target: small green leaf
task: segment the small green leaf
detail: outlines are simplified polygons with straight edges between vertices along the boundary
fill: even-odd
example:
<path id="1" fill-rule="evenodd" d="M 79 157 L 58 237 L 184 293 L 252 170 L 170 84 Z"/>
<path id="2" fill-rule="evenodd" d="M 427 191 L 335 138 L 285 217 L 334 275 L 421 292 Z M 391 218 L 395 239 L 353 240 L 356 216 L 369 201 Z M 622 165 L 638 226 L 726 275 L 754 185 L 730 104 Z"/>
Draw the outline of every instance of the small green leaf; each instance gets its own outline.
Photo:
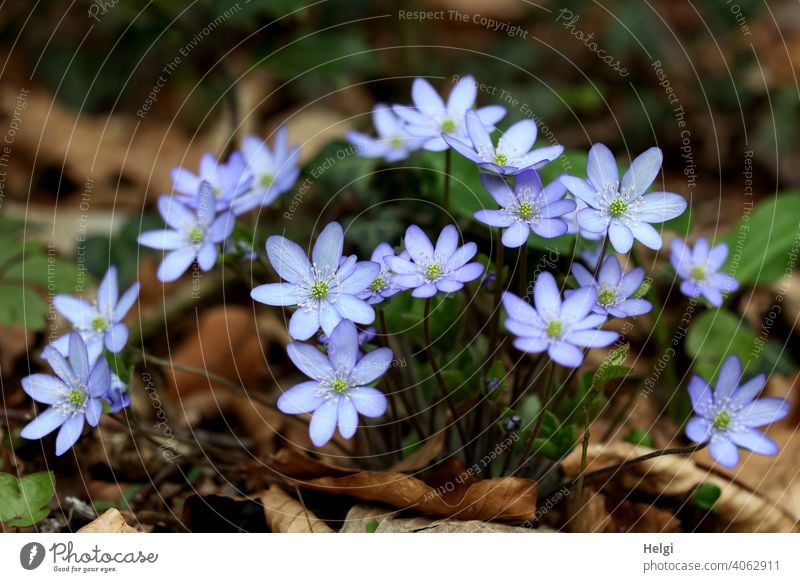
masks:
<path id="1" fill-rule="evenodd" d="M 379 522 L 374 519 L 369 521 L 366 525 L 366 533 L 374 533 L 376 532 L 378 527 L 379 527 Z"/>
<path id="2" fill-rule="evenodd" d="M 699 507 L 704 510 L 715 510 L 715 505 L 722 493 L 719 487 L 710 483 L 703 483 L 696 488 L 692 496 L 692 501 Z"/>
<path id="3" fill-rule="evenodd" d="M 729 355 L 734 354 L 738 356 L 744 365 L 748 364 L 751 355 L 756 337 L 745 321 L 738 318 L 729 312 L 717 310 L 703 312 L 694 322 L 688 332 L 686 342 L 686 351 L 694 360 L 694 371 L 709 381 L 713 380 L 720 365 Z"/>
<path id="4" fill-rule="evenodd" d="M 44 519 L 51 512 L 47 506 L 55 491 L 55 480 L 53 472 L 40 472 L 24 476 L 20 479 L 5 473 L 0 473 L 0 521 L 4 522 L 13 527 L 27 527 Z"/>

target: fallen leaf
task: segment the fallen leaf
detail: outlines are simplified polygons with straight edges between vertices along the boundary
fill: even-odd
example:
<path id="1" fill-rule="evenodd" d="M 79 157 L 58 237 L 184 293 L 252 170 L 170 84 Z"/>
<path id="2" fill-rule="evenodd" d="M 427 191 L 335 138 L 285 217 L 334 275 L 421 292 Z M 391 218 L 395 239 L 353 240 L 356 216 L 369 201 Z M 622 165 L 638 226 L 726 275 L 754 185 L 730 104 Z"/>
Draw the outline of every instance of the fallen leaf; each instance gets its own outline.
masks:
<path id="1" fill-rule="evenodd" d="M 697 486 L 703 483 L 711 483 L 720 488 L 722 494 L 715 506 L 726 531 L 743 532 L 796 532 L 798 519 L 781 503 L 749 490 L 740 484 L 698 465 L 696 459 L 675 455 L 666 455 L 640 462 L 598 478 L 590 485 L 603 488 L 611 487 L 627 494 L 634 491 L 686 501 Z M 587 453 L 587 470 L 590 472 L 612 466 L 651 452 L 649 448 L 633 445 L 626 442 L 617 442 L 606 444 L 590 444 Z M 579 446 L 562 462 L 562 468 L 567 475 L 574 478 L 580 473 L 581 451 Z"/>
<path id="2" fill-rule="evenodd" d="M 136 529 L 130 526 L 117 508 L 111 508 L 90 523 L 79 529 L 77 533 L 139 533 Z"/>
<path id="3" fill-rule="evenodd" d="M 296 500 L 287 494 L 280 486 L 273 484 L 268 490 L 261 493 L 260 498 L 264 508 L 268 524 L 272 532 L 283 533 L 333 533 L 332 529 L 315 515 L 306 509 Z"/>
<path id="4" fill-rule="evenodd" d="M 433 520 L 425 517 L 397 518 L 398 510 L 388 511 L 382 508 L 359 504 L 352 507 L 346 517 L 345 522 L 339 533 L 492 533 L 540 533 L 544 531 L 552 531 L 547 528 L 533 529 L 473 520 L 468 521 L 454 520 Z"/>

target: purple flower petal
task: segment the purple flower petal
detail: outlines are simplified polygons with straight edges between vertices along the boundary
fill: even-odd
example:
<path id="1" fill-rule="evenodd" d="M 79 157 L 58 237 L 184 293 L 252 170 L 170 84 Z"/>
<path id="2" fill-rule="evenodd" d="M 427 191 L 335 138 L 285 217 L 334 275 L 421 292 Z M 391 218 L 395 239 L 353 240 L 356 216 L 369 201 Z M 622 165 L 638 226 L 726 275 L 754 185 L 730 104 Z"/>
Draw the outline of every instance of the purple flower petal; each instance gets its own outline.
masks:
<path id="1" fill-rule="evenodd" d="M 340 289 L 342 293 L 355 295 L 365 290 L 376 278 L 380 274 L 381 268 L 378 263 L 371 261 L 361 261 L 355 265 L 353 273 L 341 282 Z"/>
<path id="2" fill-rule="evenodd" d="M 685 199 L 678 194 L 667 192 L 654 192 L 642 196 L 639 211 L 636 216 L 638 220 L 651 223 L 659 223 L 667 221 L 681 215 L 687 209 L 687 203 Z"/>
<path id="3" fill-rule="evenodd" d="M 561 217 L 576 210 L 577 205 L 575 201 L 570 199 L 562 199 L 551 202 L 542 208 L 542 218 L 554 218 Z"/>
<path id="4" fill-rule="evenodd" d="M 609 225 L 608 219 L 598 210 L 591 208 L 583 208 L 577 212 L 576 218 L 580 227 L 588 231 L 599 233 L 605 232 Z"/>
<path id="5" fill-rule="evenodd" d="M 488 131 L 475 112 L 471 110 L 467 112 L 465 117 L 466 121 L 467 131 L 474 147 L 475 151 L 480 152 L 484 152 L 488 155 L 490 153 L 494 153 L 495 149 Z M 451 140 L 447 140 L 449 144 Z"/>
<path id="6" fill-rule="evenodd" d="M 119 300 L 113 310 L 113 317 L 115 321 L 121 321 L 127 314 L 137 300 L 140 290 L 140 285 L 137 281 L 127 290 L 125 292 Z"/>
<path id="7" fill-rule="evenodd" d="M 475 263 L 469 263 L 451 272 L 448 276 L 451 279 L 463 283 L 468 283 L 480 277 L 484 274 L 485 268 L 481 263 L 473 262 Z"/>
<path id="8" fill-rule="evenodd" d="M 447 103 L 447 109 L 454 112 L 464 115 L 466 111 L 472 108 L 475 102 L 477 95 L 477 84 L 474 77 L 468 75 L 459 79 L 451 91 Z"/>
<path id="9" fill-rule="evenodd" d="M 459 241 L 458 231 L 455 226 L 451 224 L 444 227 L 441 232 L 437 240 L 434 251 L 437 256 L 444 257 L 450 257 L 457 249 Z"/>
<path id="10" fill-rule="evenodd" d="M 598 143 L 592 146 L 588 156 L 587 171 L 589 179 L 597 189 L 603 189 L 606 185 L 615 183 L 619 181 L 619 173 L 615 158 L 611 151 L 604 144 Z M 575 195 L 580 197 L 578 193 L 573 192 Z"/>
<path id="11" fill-rule="evenodd" d="M 416 298 L 428 298 L 433 296 L 438 292 L 436 285 L 432 283 L 426 283 L 422 285 L 415 288 L 412 292 L 412 296 Z"/>
<path id="12" fill-rule="evenodd" d="M 289 332 L 291 337 L 300 340 L 308 340 L 320 327 L 320 318 L 318 309 L 309 309 L 301 308 L 294 312 L 289 322 Z"/>
<path id="13" fill-rule="evenodd" d="M 543 316 L 547 313 L 550 313 L 557 317 L 561 314 L 561 298 L 559 290 L 554 277 L 548 272 L 543 272 L 536 278 L 534 289 L 534 300 L 537 311 Z"/>
<path id="14" fill-rule="evenodd" d="M 412 84 L 412 99 L 416 107 L 422 112 L 427 114 L 436 113 L 445 109 L 445 103 L 430 83 L 425 79 L 417 77 Z"/>
<path id="15" fill-rule="evenodd" d="M 443 134 L 442 137 L 445 142 L 452 148 L 457 151 L 457 152 L 471 161 L 480 164 L 484 160 L 475 152 L 474 148 L 462 140 L 451 135 Z"/>
<path id="16" fill-rule="evenodd" d="M 214 267 L 218 253 L 216 245 L 206 241 L 197 252 L 196 261 L 201 271 L 206 272 L 210 270 Z"/>
<path id="17" fill-rule="evenodd" d="M 278 274 L 285 280 L 296 285 L 301 284 L 309 274 L 311 270 L 311 265 L 305 253 L 301 247 L 295 243 L 281 236 L 272 236 L 267 239 L 266 246 L 267 253 L 271 264 Z"/>
<path id="18" fill-rule="evenodd" d="M 505 228 L 515 224 L 515 219 L 511 214 L 502 210 L 479 210 L 474 214 L 474 218 L 478 221 L 489 226 Z"/>
<path id="19" fill-rule="evenodd" d="M 81 414 L 72 414 L 62 425 L 58 433 L 56 440 L 56 455 L 61 456 L 75 444 L 81 435 L 84 424 L 84 416 Z"/>
<path id="20" fill-rule="evenodd" d="M 532 227 L 533 232 L 541 237 L 550 239 L 559 237 L 567 233 L 568 229 L 567 223 L 559 219 L 554 219 L 542 218 L 539 222 Z"/>
<path id="21" fill-rule="evenodd" d="M 713 459 L 721 465 L 727 468 L 734 468 L 738 462 L 739 458 L 739 453 L 737 447 L 731 441 L 724 437 L 711 440 L 709 451 Z"/>
<path id="22" fill-rule="evenodd" d="M 593 287 L 584 287 L 573 291 L 569 296 L 565 298 L 561 307 L 560 318 L 566 323 L 571 323 L 582 320 L 590 313 L 597 302 L 597 290 Z M 537 309 L 539 305 L 537 295 Z M 540 313 L 543 310 L 539 309 Z"/>
<path id="23" fill-rule="evenodd" d="M 565 339 L 570 343 L 583 347 L 590 348 L 598 348 L 607 347 L 616 341 L 620 337 L 617 332 L 606 330 L 584 330 L 567 332 Z"/>
<path id="24" fill-rule="evenodd" d="M 330 336 L 327 346 L 328 352 L 328 356 L 334 369 L 352 369 L 357 361 L 359 344 L 358 332 L 352 321 L 346 320 L 342 320 L 336 326 Z"/>
<path id="25" fill-rule="evenodd" d="M 320 447 L 328 443 L 333 436 L 337 426 L 338 408 L 340 398 L 329 398 L 314 411 L 309 427 L 309 431 L 312 442 L 315 446 Z"/>
<path id="26" fill-rule="evenodd" d="M 593 275 L 589 270 L 579 263 L 576 262 L 572 264 L 572 271 L 573 275 L 578 283 L 582 287 L 586 287 L 594 284 L 595 282 Z"/>
<path id="27" fill-rule="evenodd" d="M 315 380 L 320 381 L 328 379 L 333 376 L 334 370 L 328 358 L 314 346 L 297 342 L 292 342 L 287 345 L 287 354 L 296 367 L 302 371 L 307 376 Z"/>
<path id="28" fill-rule="evenodd" d="M 722 402 L 731 396 L 738 384 L 742 374 L 742 367 L 739 358 L 735 356 L 729 356 L 722 364 L 718 373 L 714 395 L 715 402 Z"/>
<path id="29" fill-rule="evenodd" d="M 514 340 L 513 344 L 516 349 L 528 353 L 540 353 L 548 349 L 549 345 L 548 341 L 542 338 L 521 337 Z"/>
<path id="30" fill-rule="evenodd" d="M 88 382 L 89 376 L 89 364 L 88 353 L 83 339 L 78 332 L 71 332 L 69 335 L 69 364 L 79 381 L 84 384 Z"/>
<path id="31" fill-rule="evenodd" d="M 292 387 L 282 394 L 278 399 L 276 404 L 279 410 L 286 414 L 300 414 L 312 412 L 318 408 L 325 400 L 320 394 L 320 386 L 318 382 L 314 381 L 306 381 Z"/>
<path id="32" fill-rule="evenodd" d="M 708 259 L 708 268 L 712 271 L 717 271 L 721 269 L 727 258 L 729 251 L 727 243 L 720 243 L 709 250 Z"/>
<path id="33" fill-rule="evenodd" d="M 713 407 L 713 392 L 707 382 L 701 376 L 693 375 L 688 384 L 688 391 L 694 411 L 699 414 L 705 414 Z"/>
<path id="34" fill-rule="evenodd" d="M 416 275 L 419 271 L 415 264 L 409 260 L 395 256 L 393 257 L 385 257 L 384 261 L 387 265 L 394 273 L 404 275 Z"/>
<path id="35" fill-rule="evenodd" d="M 118 300 L 118 293 L 117 272 L 115 266 L 110 266 L 100 283 L 98 290 L 97 299 L 99 311 L 104 314 L 111 313 Z"/>
<path id="36" fill-rule="evenodd" d="M 517 158 L 529 152 L 535 143 L 537 135 L 537 127 L 535 122 L 529 119 L 524 119 L 514 124 L 500 137 L 496 151 L 512 159 Z M 536 191 L 541 190 L 541 186 Z"/>
<path id="37" fill-rule="evenodd" d="M 757 400 L 745 406 L 738 415 L 738 419 L 746 426 L 751 427 L 758 427 L 778 421 L 787 415 L 790 409 L 788 402 L 781 398 L 770 397 Z"/>
<path id="38" fill-rule="evenodd" d="M 324 303 L 319 306 L 319 325 L 325 335 L 330 336 L 337 325 L 342 321 L 343 317 L 334 305 L 329 303 Z"/>
<path id="39" fill-rule="evenodd" d="M 286 283 L 271 283 L 257 286 L 251 291 L 250 295 L 254 300 L 264 304 L 275 306 L 284 306 L 295 305 L 299 302 L 299 297 L 297 293 L 297 288 L 294 284 Z"/>
<path id="40" fill-rule="evenodd" d="M 45 404 L 54 404 L 60 400 L 59 394 L 67 390 L 67 388 L 61 380 L 47 374 L 36 373 L 22 378 L 21 383 L 24 391 L 33 399 L 38 402 Z"/>
<path id="41" fill-rule="evenodd" d="M 647 247 L 654 250 L 659 250 L 663 244 L 660 233 L 653 227 L 649 224 L 645 222 L 634 221 L 629 224 L 628 227 L 634 238 L 638 240 Z"/>
<path id="42" fill-rule="evenodd" d="M 115 353 L 120 352 L 125 346 L 127 342 L 129 333 L 128 328 L 125 324 L 118 323 L 109 328 L 104 335 L 105 346 L 110 352 Z"/>
<path id="43" fill-rule="evenodd" d="M 663 159 L 662 151 L 656 147 L 652 147 L 641 154 L 634 159 L 630 167 L 625 173 L 621 183 L 621 187 L 631 191 L 637 195 L 643 194 L 651 185 L 660 171 Z"/>
<path id="44" fill-rule="evenodd" d="M 90 398 L 87 403 L 85 413 L 85 418 L 90 427 L 95 427 L 99 424 L 103 409 L 102 402 L 97 398 Z"/>
<path id="45" fill-rule="evenodd" d="M 352 390 L 350 394 L 351 399 L 358 412 L 365 417 L 372 418 L 378 417 L 384 414 L 387 408 L 387 399 L 385 395 L 374 388 L 368 387 L 359 387 Z"/>
<path id="46" fill-rule="evenodd" d="M 56 408 L 49 408 L 41 413 L 23 428 L 20 433 L 21 437 L 32 440 L 41 438 L 52 432 L 62 425 L 65 421 L 66 417 L 61 411 Z"/>
<path id="47" fill-rule="evenodd" d="M 508 248 L 518 248 L 526 243 L 530 235 L 531 230 L 527 223 L 520 221 L 515 221 L 509 228 L 504 231 L 501 239 L 504 246 Z"/>
<path id="48" fill-rule="evenodd" d="M 510 205 L 515 201 L 515 195 L 505 179 L 495 174 L 481 174 L 480 178 L 483 186 L 490 194 L 493 198 L 502 208 Z"/>
<path id="49" fill-rule="evenodd" d="M 706 419 L 698 417 L 692 417 L 687 423 L 685 429 L 685 433 L 689 439 L 698 444 L 707 442 L 709 440 L 711 433 L 711 423 Z"/>
<path id="50" fill-rule="evenodd" d="M 74 326 L 84 328 L 90 328 L 92 320 L 98 313 L 96 309 L 89 303 L 79 298 L 67 295 L 56 295 L 53 300 L 53 304 L 57 311 L 71 322 Z"/>
<path id="51" fill-rule="evenodd" d="M 731 396 L 731 402 L 735 404 L 742 405 L 747 404 L 757 397 L 766 384 L 766 377 L 762 374 L 760 374 L 753 378 L 736 389 Z"/>
<path id="52" fill-rule="evenodd" d="M 433 258 L 434 248 L 430 241 L 423 231 L 417 225 L 412 225 L 407 228 L 404 241 L 405 246 L 414 261 L 418 263 L 424 263 L 429 261 Z"/>
<path id="53" fill-rule="evenodd" d="M 339 431 L 343 438 L 350 439 L 355 433 L 358 426 L 358 414 L 355 406 L 348 398 L 340 398 L 339 401 L 337 417 L 338 417 L 338 425 Z"/>
<path id="54" fill-rule="evenodd" d="M 335 304 L 336 311 L 344 318 L 359 324 L 370 324 L 374 322 L 375 318 L 375 313 L 373 308 L 364 301 L 352 295 L 343 294 L 339 296 Z"/>
<path id="55" fill-rule="evenodd" d="M 104 358 L 98 360 L 93 367 L 87 383 L 88 395 L 92 398 L 98 398 L 106 395 L 111 386 L 112 378 L 108 362 Z"/>
<path id="56" fill-rule="evenodd" d="M 336 222 L 330 222 L 323 230 L 318 237 L 313 248 L 312 255 L 312 259 L 314 264 L 318 270 L 332 270 L 337 267 L 342 256 L 344 240 L 344 234 L 341 226 Z"/>
<path id="57" fill-rule="evenodd" d="M 633 243 L 633 235 L 631 231 L 627 226 L 616 220 L 612 220 L 609 226 L 608 235 L 613 248 L 618 252 L 623 254 L 629 252 Z"/>
<path id="58" fill-rule="evenodd" d="M 531 305 L 519 297 L 512 293 L 505 291 L 502 295 L 502 303 L 509 317 L 524 322 L 531 320 L 533 318 L 540 321 L 539 315 Z"/>
<path id="59" fill-rule="evenodd" d="M 583 352 L 575 346 L 565 342 L 561 342 L 556 344 L 551 344 L 548 349 L 548 354 L 556 363 L 566 367 L 576 368 L 580 366 L 583 360 Z"/>
<path id="60" fill-rule="evenodd" d="M 575 196 L 593 208 L 596 208 L 597 204 L 597 188 L 584 179 L 572 176 L 564 175 L 560 179 L 566 188 Z"/>
<path id="61" fill-rule="evenodd" d="M 477 252 L 477 245 L 473 242 L 468 242 L 462 246 L 447 259 L 444 266 L 448 269 L 454 270 L 464 265 L 474 257 Z"/>
<path id="62" fill-rule="evenodd" d="M 487 127 L 494 127 L 506 114 L 506 110 L 504 107 L 496 105 L 489 105 L 477 109 L 476 113 L 482 123 Z"/>
<path id="63" fill-rule="evenodd" d="M 172 282 L 181 277 L 194 261 L 196 256 L 194 249 L 190 248 L 178 249 L 166 254 L 158 268 L 157 273 L 158 279 L 163 282 Z"/>
<path id="64" fill-rule="evenodd" d="M 185 244 L 185 240 L 182 234 L 173 230 L 158 230 L 154 231 L 148 231 L 140 234 L 137 240 L 139 245 L 159 250 L 172 250 L 180 248 Z"/>
<path id="65" fill-rule="evenodd" d="M 458 291 L 462 289 L 464 285 L 460 282 L 455 280 L 449 279 L 441 279 L 436 281 L 435 285 L 438 291 L 449 293 L 453 293 Z"/>
<path id="66" fill-rule="evenodd" d="M 48 363 L 55 373 L 65 384 L 70 385 L 74 382 L 75 375 L 70 365 L 62 354 L 50 345 L 44 348 L 42 352 L 42 356 Z M 69 351 L 69 346 L 71 342 L 71 337 L 73 332 L 65 336 L 67 339 L 67 351 Z"/>
<path id="67" fill-rule="evenodd" d="M 780 449 L 776 442 L 759 431 L 751 428 L 746 428 L 741 430 L 732 432 L 730 437 L 734 444 L 759 454 L 766 455 L 774 455 L 778 453 Z"/>

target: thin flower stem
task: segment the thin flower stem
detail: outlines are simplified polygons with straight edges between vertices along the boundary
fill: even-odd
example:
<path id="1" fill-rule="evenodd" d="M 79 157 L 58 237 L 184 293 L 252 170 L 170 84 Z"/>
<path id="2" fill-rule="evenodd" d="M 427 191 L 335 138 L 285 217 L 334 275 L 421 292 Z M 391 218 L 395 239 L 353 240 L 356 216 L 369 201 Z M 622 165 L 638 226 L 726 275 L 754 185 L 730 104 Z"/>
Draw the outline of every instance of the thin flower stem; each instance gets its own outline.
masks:
<path id="1" fill-rule="evenodd" d="M 448 217 L 448 221 L 449 223 L 450 205 L 450 181 L 452 157 L 452 150 L 448 147 L 445 153 L 444 185 L 443 196 L 443 204 L 445 212 Z"/>
<path id="2" fill-rule="evenodd" d="M 597 393 L 596 385 L 592 382 L 583 404 L 584 422 L 584 432 L 582 442 L 580 472 L 576 486 L 576 523 L 581 511 L 583 507 L 583 495 L 584 475 L 586 468 L 590 435 L 590 418 L 591 406 Z"/>
<path id="3" fill-rule="evenodd" d="M 701 450 L 707 447 L 709 443 L 700 444 L 682 447 L 677 447 L 659 450 L 607 467 L 577 477 L 567 486 L 570 488 L 577 486 L 578 480 L 582 477 L 584 482 L 589 481 L 608 473 L 615 473 L 630 466 L 643 462 L 647 460 L 663 456 L 683 454 L 692 454 Z"/>
<path id="4" fill-rule="evenodd" d="M 545 415 L 550 403 L 555 365 L 553 361 L 548 359 L 545 365 L 547 369 L 543 397 L 541 403 L 541 408 L 537 417 L 533 430 L 524 450 L 521 458 L 521 462 L 517 470 L 519 471 L 527 465 L 532 454 L 532 449 L 541 431 Z M 504 464 L 502 475 L 507 472 L 510 462 L 511 455 L 509 455 Z"/>
<path id="5" fill-rule="evenodd" d="M 484 364 L 484 377 L 490 367 L 496 351 L 500 320 L 500 304 L 504 285 L 503 268 L 503 262 L 504 250 L 499 233 L 498 234 L 496 247 L 495 268 L 496 276 L 494 284 L 494 296 L 492 314 L 491 312 L 492 320 L 490 326 L 490 335 L 488 352 Z"/>
<path id="6" fill-rule="evenodd" d="M 593 279 L 597 280 L 598 275 L 604 259 L 608 251 L 610 240 L 608 233 L 605 234 L 600 254 L 597 261 L 593 274 Z"/>
<path id="7" fill-rule="evenodd" d="M 524 299 L 527 293 L 528 283 L 528 267 L 527 262 L 528 254 L 527 243 L 526 245 L 521 246 L 519 252 L 520 255 L 519 260 L 520 264 L 519 277 L 519 296 Z"/>
<path id="8" fill-rule="evenodd" d="M 425 351 L 429 361 L 435 381 L 442 397 L 446 404 L 452 416 L 452 421 L 458 432 L 464 448 L 468 442 L 463 428 L 460 422 L 460 417 L 449 392 L 433 353 L 430 329 L 430 311 L 432 300 L 427 298 L 425 304 L 423 320 Z"/>

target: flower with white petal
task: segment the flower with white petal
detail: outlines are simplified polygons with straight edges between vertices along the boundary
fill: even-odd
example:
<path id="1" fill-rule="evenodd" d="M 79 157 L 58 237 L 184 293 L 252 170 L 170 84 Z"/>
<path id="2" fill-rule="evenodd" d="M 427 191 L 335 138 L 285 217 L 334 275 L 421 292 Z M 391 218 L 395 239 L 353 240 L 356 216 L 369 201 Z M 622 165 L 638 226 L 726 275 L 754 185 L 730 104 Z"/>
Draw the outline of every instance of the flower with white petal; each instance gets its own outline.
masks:
<path id="1" fill-rule="evenodd" d="M 395 162 L 407 158 L 410 153 L 420 148 L 425 139 L 408 134 L 405 129 L 405 122 L 401 119 L 385 104 L 377 104 L 373 109 L 372 115 L 375 129 L 378 134 L 377 138 L 358 132 L 352 131 L 347 132 L 346 138 L 356 149 L 355 153 L 361 157 L 372 158 L 382 158 L 387 162 Z"/>

